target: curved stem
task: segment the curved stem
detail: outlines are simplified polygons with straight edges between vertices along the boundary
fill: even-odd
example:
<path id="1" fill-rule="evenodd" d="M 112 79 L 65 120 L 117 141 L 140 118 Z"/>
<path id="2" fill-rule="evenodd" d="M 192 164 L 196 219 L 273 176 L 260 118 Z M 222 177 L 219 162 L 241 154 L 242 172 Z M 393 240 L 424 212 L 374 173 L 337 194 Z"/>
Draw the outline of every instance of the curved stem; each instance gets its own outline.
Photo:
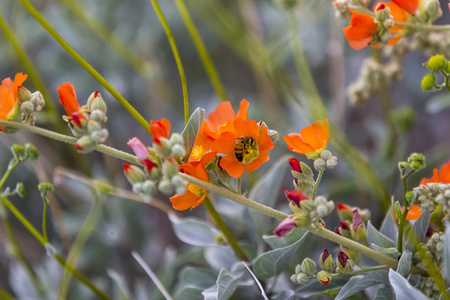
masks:
<path id="1" fill-rule="evenodd" d="M 117 90 L 88 63 L 60 36 L 29 2 L 28 0 L 19 0 L 22 4 L 28 11 L 41 25 L 61 46 L 66 52 L 74 58 L 77 63 L 81 66 L 93 77 L 127 110 L 139 123 L 147 132 L 151 126 L 135 109 Z"/>
<path id="2" fill-rule="evenodd" d="M 186 83 L 186 79 L 184 71 L 182 64 L 176 44 L 172 33 L 164 16 L 158 4 L 157 0 L 150 0 L 165 32 L 170 44 L 177 66 L 180 76 L 183 93 L 184 108 L 184 112 L 185 126 L 189 119 L 189 105 L 187 88 Z"/>
<path id="3" fill-rule="evenodd" d="M 421 24 L 405 22 L 395 22 L 394 26 L 395 25 L 407 27 L 415 29 L 423 30 L 436 31 L 443 31 L 450 30 L 450 25 L 437 25 Z"/>
<path id="4" fill-rule="evenodd" d="M 323 175 L 324 171 L 320 171 L 317 177 L 316 181 L 314 181 L 314 185 L 313 190 L 312 199 L 313 201 L 316 197 L 317 189 Z"/>
<path id="5" fill-rule="evenodd" d="M 364 267 L 359 270 L 349 273 L 340 273 L 332 274 L 333 279 L 334 278 L 342 276 L 352 276 L 360 274 L 374 271 L 385 270 L 389 269 L 389 267 L 385 265 L 381 265 L 381 266 L 368 267 Z"/>
<path id="6" fill-rule="evenodd" d="M 221 81 L 214 64 L 208 52 L 198 31 L 184 3 L 184 0 L 174 0 L 186 26 L 198 52 L 212 85 L 220 101 L 226 101 L 228 98 L 226 94 L 225 89 Z"/>
<path id="7" fill-rule="evenodd" d="M 218 212 L 217 211 L 211 202 L 208 197 L 206 197 L 203 202 L 203 204 L 207 210 L 208 212 L 214 220 L 216 224 L 223 234 L 236 255 L 239 259 L 245 261 L 249 261 L 247 257 L 237 242 L 234 236 L 229 229 Z"/>

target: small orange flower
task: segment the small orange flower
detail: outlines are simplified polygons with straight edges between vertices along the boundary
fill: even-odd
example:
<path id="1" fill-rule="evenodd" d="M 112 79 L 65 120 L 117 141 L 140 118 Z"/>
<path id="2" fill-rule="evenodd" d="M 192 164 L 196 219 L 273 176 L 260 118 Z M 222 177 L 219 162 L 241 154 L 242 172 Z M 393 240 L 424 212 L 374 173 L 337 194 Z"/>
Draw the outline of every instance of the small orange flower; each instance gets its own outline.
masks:
<path id="1" fill-rule="evenodd" d="M 283 138 L 287 145 L 289 150 L 295 152 L 306 155 L 309 157 L 314 157 L 327 147 L 327 144 L 329 140 L 330 134 L 328 127 L 328 119 L 325 119 L 325 122 L 320 120 L 316 121 L 310 126 L 303 128 L 300 133 L 291 133 Z"/>
<path id="2" fill-rule="evenodd" d="M 235 178 L 239 178 L 243 175 L 244 171 L 250 172 L 255 170 L 260 167 L 262 163 L 269 160 L 268 152 L 274 147 L 274 144 L 269 136 L 267 127 L 264 127 L 261 132 L 255 120 L 245 121 L 241 118 L 237 118 L 229 122 L 224 127 L 227 131 L 220 132 L 218 137 L 212 145 L 212 150 L 227 155 L 220 159 L 219 165 L 228 172 L 229 175 Z"/>
<path id="3" fill-rule="evenodd" d="M 212 139 L 215 140 L 218 136 L 221 131 L 225 130 L 223 127 L 230 121 L 239 118 L 246 121 L 248 117 L 248 110 L 249 102 L 244 99 L 241 102 L 239 111 L 235 114 L 230 102 L 228 101 L 223 102 L 219 103 L 215 111 L 208 115 L 208 120 L 209 127 L 205 134 Z"/>
<path id="4" fill-rule="evenodd" d="M 161 144 L 160 142 L 160 138 L 164 138 L 168 139 L 170 131 L 171 124 L 170 123 L 167 119 L 163 118 L 161 120 L 157 121 L 155 121 L 151 120 L 151 126 L 149 130 L 153 137 L 154 142 L 159 145 Z"/>
<path id="5" fill-rule="evenodd" d="M 18 89 L 27 78 L 27 75 L 22 73 L 17 73 L 13 81 L 8 77 L 2 81 L 2 85 L 0 85 L 0 120 L 5 120 L 13 114 L 15 110 L 18 99 L 17 93 Z"/>
<path id="6" fill-rule="evenodd" d="M 359 13 L 355 11 L 352 11 L 352 16 L 350 22 L 350 26 L 344 28 L 345 35 L 351 47 L 356 50 L 359 50 L 371 44 L 372 40 L 376 35 L 379 27 L 374 18 L 366 14 Z M 377 2 L 374 7 L 375 8 L 382 6 L 388 6 L 395 22 L 405 22 L 407 19 L 405 12 L 401 7 L 394 3 L 384 2 Z M 395 34 L 404 28 L 401 26 L 393 26 L 389 31 L 391 34 Z M 387 45 L 391 45 L 397 42 L 401 36 L 394 36 Z M 377 44 L 375 47 L 379 47 Z"/>
<path id="7" fill-rule="evenodd" d="M 418 12 L 419 8 L 419 4 L 420 0 L 391 0 L 395 3 L 410 14 L 413 15 L 414 15 Z"/>
<path id="8" fill-rule="evenodd" d="M 406 218 L 406 220 L 416 220 L 422 215 L 423 211 L 420 211 L 420 206 L 415 204 L 413 204 L 411 208 L 408 212 Z M 404 207 L 402 207 L 401 210 L 404 211 Z"/>
<path id="9" fill-rule="evenodd" d="M 70 83 L 68 82 L 64 82 L 57 90 L 59 94 L 59 100 L 62 105 L 63 105 L 66 112 L 69 117 L 71 117 L 73 113 L 77 112 L 79 111 L 81 107 L 77 100 L 76 93 L 74 86 Z"/>
<path id="10" fill-rule="evenodd" d="M 446 184 L 450 183 L 450 160 L 448 163 L 443 165 L 439 170 L 435 168 L 433 171 L 433 176 L 430 178 L 423 178 L 420 183 L 420 185 L 423 185 L 429 183 L 446 183 Z"/>
<path id="11" fill-rule="evenodd" d="M 209 192 L 193 184 L 189 184 L 186 192 L 182 195 L 176 195 L 170 198 L 173 208 L 181 211 L 190 208 L 191 210 L 201 204 L 206 197 Z M 179 168 L 185 173 L 206 182 L 209 182 L 209 178 L 205 167 L 208 163 L 214 159 L 216 155 L 213 151 L 203 156 L 201 160 L 197 161 L 190 162 L 180 165 Z"/>

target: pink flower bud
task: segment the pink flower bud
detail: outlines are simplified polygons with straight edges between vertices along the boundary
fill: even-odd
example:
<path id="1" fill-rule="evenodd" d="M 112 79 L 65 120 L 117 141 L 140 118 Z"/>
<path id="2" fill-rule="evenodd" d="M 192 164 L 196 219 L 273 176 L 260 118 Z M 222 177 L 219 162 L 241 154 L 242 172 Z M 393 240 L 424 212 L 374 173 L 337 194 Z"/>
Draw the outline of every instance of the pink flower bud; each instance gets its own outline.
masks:
<path id="1" fill-rule="evenodd" d="M 274 234 L 278 237 L 284 237 L 297 227 L 296 222 L 295 224 L 294 218 L 290 217 L 288 217 L 280 223 L 274 231 Z"/>
<path id="2" fill-rule="evenodd" d="M 289 163 L 293 171 L 299 172 L 302 173 L 302 170 L 300 165 L 300 161 L 298 159 L 294 158 L 289 158 Z"/>
<path id="3" fill-rule="evenodd" d="M 146 146 L 136 137 L 133 137 L 127 144 L 128 146 L 132 148 L 133 151 L 140 161 L 143 162 L 150 154 L 150 153 Z"/>

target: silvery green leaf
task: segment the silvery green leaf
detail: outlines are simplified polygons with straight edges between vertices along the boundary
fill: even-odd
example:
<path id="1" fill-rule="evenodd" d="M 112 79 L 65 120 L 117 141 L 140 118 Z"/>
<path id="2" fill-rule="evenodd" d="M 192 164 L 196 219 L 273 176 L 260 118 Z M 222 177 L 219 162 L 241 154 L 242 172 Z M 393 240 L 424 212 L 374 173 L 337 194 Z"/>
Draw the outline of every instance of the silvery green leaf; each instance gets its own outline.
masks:
<path id="1" fill-rule="evenodd" d="M 295 295 L 302 298 L 300 299 L 313 297 L 315 295 L 321 294 L 327 291 L 339 289 L 346 284 L 349 280 L 348 276 L 342 276 L 340 277 L 334 278 L 326 285 L 321 284 L 319 281 L 315 280 L 308 284 L 297 289 Z M 350 279 L 351 281 L 354 277 L 356 281 L 363 276 L 355 276 Z"/>
<path id="2" fill-rule="evenodd" d="M 368 221 L 367 232 L 368 238 L 368 242 L 385 248 L 395 247 L 394 243 L 391 239 L 384 235 L 375 228 L 370 221 Z"/>
<path id="3" fill-rule="evenodd" d="M 202 292 L 203 298 L 203 300 L 217 300 L 218 294 L 217 287 L 216 285 L 207 289 Z"/>
<path id="4" fill-rule="evenodd" d="M 348 299 L 347 298 L 369 287 L 380 284 L 387 283 L 388 281 L 388 272 L 385 270 L 379 270 L 381 271 L 376 271 L 368 274 L 368 275 L 362 277 L 360 276 L 353 277 L 341 290 L 337 296 L 336 300 Z"/>
<path id="5" fill-rule="evenodd" d="M 235 275 L 231 274 L 225 269 L 221 269 L 221 270 L 218 277 L 216 282 L 217 284 L 217 300 L 226 300 L 230 298 L 232 296 L 239 284 L 239 282 L 242 276 L 242 272 L 240 275 Z"/>
<path id="6" fill-rule="evenodd" d="M 115 295 L 115 299 L 124 300 L 126 300 L 130 299 L 130 293 L 127 287 L 126 281 L 124 280 L 123 276 L 122 276 L 114 270 L 108 268 L 107 272 L 108 276 L 112 279 L 114 287 Z"/>
<path id="7" fill-rule="evenodd" d="M 390 283 L 393 288 L 396 297 L 395 300 L 428 300 L 429 298 L 427 297 L 420 291 L 411 286 L 409 282 L 402 276 L 398 273 L 391 269 L 389 271 L 389 279 Z"/>
<path id="8" fill-rule="evenodd" d="M 393 258 L 397 259 L 400 255 L 401 254 L 397 249 L 396 247 L 387 248 L 381 247 L 372 243 L 371 245 L 370 243 L 370 247 L 376 251 L 387 255 Z"/>
<path id="9" fill-rule="evenodd" d="M 392 289 L 388 284 L 387 286 L 380 288 L 377 292 L 375 296 L 374 300 L 392 300 L 394 296 L 393 293 Z"/>
<path id="10" fill-rule="evenodd" d="M 445 226 L 444 245 L 444 251 L 443 260 L 444 268 L 443 266 L 444 275 L 448 282 L 449 279 L 450 281 L 450 223 L 446 222 Z"/>
<path id="11" fill-rule="evenodd" d="M 391 211 L 390 209 L 387 213 L 385 218 L 380 229 L 380 232 L 387 237 L 394 241 L 395 245 L 393 246 L 397 247 L 398 228 L 394 222 Z"/>
<path id="12" fill-rule="evenodd" d="M 218 271 L 222 269 L 222 268 L 226 268 L 227 270 L 231 270 L 232 266 L 239 261 L 236 257 L 233 251 L 227 246 L 215 245 L 217 246 L 212 246 L 205 249 L 205 252 L 204 256 L 210 267 Z"/>
<path id="13" fill-rule="evenodd" d="M 431 213 L 429 212 L 424 212 L 416 221 L 407 237 L 406 244 L 406 249 L 412 252 L 413 253 L 415 253 L 415 245 L 420 242 L 424 241 L 428 227 Z"/>
<path id="14" fill-rule="evenodd" d="M 411 268 L 412 260 L 412 254 L 410 251 L 406 250 L 405 250 L 402 255 L 399 261 L 398 265 L 397 272 L 403 276 L 406 276 L 409 272 Z"/>
<path id="15" fill-rule="evenodd" d="M 269 236 L 265 235 L 261 238 L 273 249 L 280 248 L 286 246 L 285 241 L 284 243 L 283 239 L 279 238 L 274 235 Z"/>
<path id="16" fill-rule="evenodd" d="M 182 161 L 187 161 L 188 157 L 189 157 L 195 142 L 198 133 L 202 125 L 205 115 L 205 110 L 203 109 L 197 108 L 191 115 L 181 135 L 182 135 L 187 155 L 183 157 Z"/>
<path id="17" fill-rule="evenodd" d="M 188 267 L 182 270 L 180 274 L 178 283 L 176 287 L 174 295 L 174 299 L 185 300 L 195 300 L 202 299 L 202 292 L 212 286 L 215 286 L 215 282 L 217 277 L 217 273 L 208 269 Z"/>
<path id="18" fill-rule="evenodd" d="M 273 276 L 277 275 L 283 271 L 289 260 L 300 246 L 308 235 L 308 233 L 304 233 L 303 236 L 294 243 L 285 247 L 276 249 L 265 253 L 256 258 L 253 267 L 253 271 L 259 279 L 266 280 Z M 297 230 L 302 230 L 300 229 L 294 229 Z"/>
<path id="19" fill-rule="evenodd" d="M 284 290 L 281 292 L 273 298 L 271 299 L 274 300 L 293 300 L 295 295 L 295 292 L 292 290 Z"/>
<path id="20" fill-rule="evenodd" d="M 187 218 L 181 219 L 173 215 L 169 215 L 169 218 L 172 223 L 173 228 L 175 233 L 180 240 L 188 244 L 196 246 L 210 246 L 216 244 L 216 236 L 220 233 L 208 224 L 192 218 Z"/>

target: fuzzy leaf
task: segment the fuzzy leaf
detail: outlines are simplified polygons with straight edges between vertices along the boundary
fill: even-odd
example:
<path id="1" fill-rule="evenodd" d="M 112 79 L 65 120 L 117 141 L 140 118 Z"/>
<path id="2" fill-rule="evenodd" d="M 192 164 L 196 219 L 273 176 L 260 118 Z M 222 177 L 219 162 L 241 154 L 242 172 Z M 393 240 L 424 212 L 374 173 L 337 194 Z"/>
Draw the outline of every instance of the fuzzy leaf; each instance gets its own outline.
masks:
<path id="1" fill-rule="evenodd" d="M 363 277 L 357 276 L 357 280 L 353 279 L 356 277 L 354 277 L 342 288 L 336 299 L 337 300 L 347 299 L 349 297 L 369 287 L 380 284 L 388 282 L 388 272 L 385 270 L 379 270 L 381 271 L 376 271 L 369 274 Z"/>
<path id="2" fill-rule="evenodd" d="M 284 290 L 281 292 L 273 298 L 271 299 L 276 300 L 289 300 L 294 299 L 295 292 L 292 290 Z"/>
<path id="3" fill-rule="evenodd" d="M 276 249 L 262 254 L 255 261 L 253 267 L 253 271 L 259 279 L 266 280 L 272 277 L 277 275 L 283 271 L 289 260 L 300 246 L 308 235 L 309 234 L 303 232 L 303 236 L 294 243 L 285 247 Z M 297 230 L 302 230 L 300 229 L 294 229 Z"/>
<path id="4" fill-rule="evenodd" d="M 205 115 L 205 110 L 203 109 L 197 108 L 191 115 L 186 126 L 181 134 L 183 138 L 185 148 L 187 153 L 185 157 L 181 160 L 186 162 L 189 157 L 195 142 L 198 133 L 202 125 Z"/>
<path id="5" fill-rule="evenodd" d="M 408 281 L 398 273 L 391 269 L 389 271 L 389 280 L 396 296 L 395 300 L 428 300 L 429 298 L 425 296 L 422 292 L 412 287 Z"/>
<path id="6" fill-rule="evenodd" d="M 368 242 L 385 248 L 395 247 L 394 241 L 391 240 L 391 239 L 384 235 L 375 228 L 370 221 L 368 221 L 367 232 L 368 238 Z"/>
<path id="7" fill-rule="evenodd" d="M 412 260 L 412 254 L 410 251 L 406 250 L 405 250 L 402 255 L 399 261 L 398 265 L 397 272 L 403 276 L 406 276 L 409 272 L 411 268 Z"/>
<path id="8" fill-rule="evenodd" d="M 402 253 L 398 252 L 397 248 L 394 247 L 388 248 L 381 247 L 372 243 L 370 246 L 371 248 L 380 253 L 382 253 L 397 259 L 400 254 Z"/>
<path id="9" fill-rule="evenodd" d="M 230 298 L 231 297 L 238 286 L 240 280 L 242 276 L 242 274 L 238 275 L 233 275 L 229 273 L 226 269 L 221 269 L 217 281 L 217 287 L 218 291 L 217 296 L 217 300 L 226 300 Z"/>
<path id="10" fill-rule="evenodd" d="M 380 229 L 380 232 L 384 235 L 390 239 L 394 241 L 395 245 L 393 246 L 397 247 L 398 228 L 394 222 L 391 211 L 390 209 L 387 213 L 385 218 Z"/>
<path id="11" fill-rule="evenodd" d="M 444 249 L 443 262 L 444 266 L 443 269 L 445 278 L 448 280 L 450 279 L 450 223 L 447 222 L 445 225 L 446 229 L 445 228 L 444 243 Z"/>
<path id="12" fill-rule="evenodd" d="M 406 245 L 406 249 L 412 252 L 413 253 L 415 253 L 415 245 L 420 242 L 423 242 L 425 238 L 427 231 L 430 219 L 430 212 L 424 212 L 416 221 L 407 237 Z"/>
<path id="13" fill-rule="evenodd" d="M 173 215 L 169 215 L 175 233 L 180 240 L 188 244 L 196 246 L 208 246 L 215 245 L 216 243 L 215 237 L 220 233 L 214 229 L 208 224 L 192 218 L 188 218 L 180 219 Z"/>
<path id="14" fill-rule="evenodd" d="M 393 293 L 392 289 L 388 284 L 387 286 L 380 288 L 377 292 L 375 296 L 374 300 L 392 300 L 394 296 Z"/>

